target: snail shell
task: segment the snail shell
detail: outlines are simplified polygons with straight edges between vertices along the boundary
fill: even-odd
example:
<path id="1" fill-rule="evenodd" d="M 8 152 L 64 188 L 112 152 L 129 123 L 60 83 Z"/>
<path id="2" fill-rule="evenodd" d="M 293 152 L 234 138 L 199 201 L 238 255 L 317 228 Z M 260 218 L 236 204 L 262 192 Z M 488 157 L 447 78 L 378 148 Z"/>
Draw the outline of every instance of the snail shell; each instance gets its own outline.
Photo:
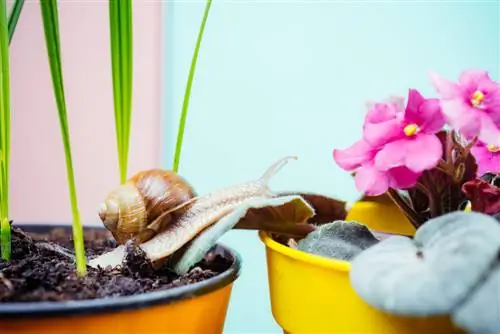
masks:
<path id="1" fill-rule="evenodd" d="M 166 227 L 171 221 L 175 221 L 196 198 L 196 194 L 191 185 L 174 172 L 168 170 L 152 169 L 137 173 L 126 182 L 112 191 L 98 209 L 98 214 L 104 225 L 113 235 L 117 242 L 122 244 L 131 239 L 140 243 L 148 240 Z"/>

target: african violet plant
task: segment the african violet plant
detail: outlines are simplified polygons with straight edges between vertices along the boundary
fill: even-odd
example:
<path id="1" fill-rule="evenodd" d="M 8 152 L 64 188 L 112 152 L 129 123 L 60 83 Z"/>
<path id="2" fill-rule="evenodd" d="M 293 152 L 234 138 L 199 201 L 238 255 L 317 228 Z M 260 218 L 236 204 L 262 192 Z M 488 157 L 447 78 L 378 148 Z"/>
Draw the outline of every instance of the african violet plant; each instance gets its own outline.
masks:
<path id="1" fill-rule="evenodd" d="M 410 89 L 406 106 L 402 98 L 392 98 L 385 102 L 371 103 L 364 122 L 362 139 L 343 150 L 336 149 L 333 154 L 335 162 L 345 170 L 354 173 L 356 187 L 366 195 L 373 196 L 388 194 L 417 230 L 414 237 L 400 236 L 378 237 L 367 227 L 356 222 L 337 221 L 321 226 L 294 246 L 300 250 L 337 259 L 351 261 L 350 279 L 354 289 L 368 304 L 390 313 L 407 316 L 424 316 L 449 315 L 456 326 L 473 333 L 495 333 L 500 326 L 500 257 L 500 224 L 496 218 L 500 212 L 500 190 L 498 186 L 500 167 L 500 84 L 491 80 L 487 72 L 478 70 L 463 71 L 455 84 L 434 73 L 430 78 L 441 98 L 426 98 L 415 89 Z"/>
<path id="2" fill-rule="evenodd" d="M 435 74 L 432 75 L 432 80 L 441 98 L 425 98 L 415 89 L 410 89 L 406 108 L 401 98 L 393 98 L 386 102 L 372 103 L 365 118 L 362 139 L 345 150 L 334 150 L 334 159 L 341 168 L 355 172 L 355 181 L 358 189 L 368 195 L 379 195 L 387 192 L 407 216 L 412 224 L 418 228 L 428 220 L 446 213 L 464 209 L 468 199 L 473 199 L 475 209 L 479 207 L 477 203 L 486 200 L 486 193 L 473 190 L 485 185 L 477 179 L 487 172 L 496 173 L 500 168 L 495 162 L 500 151 L 500 89 L 497 83 L 493 82 L 485 71 L 470 70 L 462 73 L 458 83 L 453 83 Z M 479 196 L 470 197 L 473 192 Z"/>

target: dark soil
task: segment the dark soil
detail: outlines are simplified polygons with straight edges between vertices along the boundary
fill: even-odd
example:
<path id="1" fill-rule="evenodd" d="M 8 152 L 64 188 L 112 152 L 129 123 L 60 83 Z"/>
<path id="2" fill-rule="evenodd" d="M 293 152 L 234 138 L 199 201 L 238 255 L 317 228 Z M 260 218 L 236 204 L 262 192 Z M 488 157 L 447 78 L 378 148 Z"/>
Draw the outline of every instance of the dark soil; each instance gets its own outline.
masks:
<path id="1" fill-rule="evenodd" d="M 231 266 L 231 261 L 217 254 L 210 254 L 187 274 L 181 277 L 172 272 L 166 267 L 156 271 L 152 270 L 138 248 L 133 245 L 127 245 L 128 253 L 123 265 L 118 268 L 95 269 L 89 267 L 86 277 L 80 277 L 76 275 L 73 258 L 73 243 L 70 231 L 63 229 L 53 229 L 50 233 L 44 234 L 25 233 L 19 229 L 14 227 L 12 231 L 12 258 L 10 262 L 0 260 L 0 302 L 57 301 L 93 299 L 140 294 L 147 292 L 172 288 L 205 280 L 226 270 Z M 114 240 L 106 230 L 87 230 L 85 234 L 85 242 L 86 254 L 89 259 L 112 249 L 116 246 Z"/>

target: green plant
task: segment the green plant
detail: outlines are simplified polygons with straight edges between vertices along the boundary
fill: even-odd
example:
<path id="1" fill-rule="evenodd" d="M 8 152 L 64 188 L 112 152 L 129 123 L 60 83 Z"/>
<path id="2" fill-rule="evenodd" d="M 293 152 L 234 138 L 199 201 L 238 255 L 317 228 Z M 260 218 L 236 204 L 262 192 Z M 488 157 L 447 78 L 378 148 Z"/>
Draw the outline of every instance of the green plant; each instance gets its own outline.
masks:
<path id="1" fill-rule="evenodd" d="M 9 44 L 12 40 L 21 12 L 24 6 L 25 1 L 23 0 L 16 0 L 13 5 L 9 18 L 8 22 L 9 42 Z"/>
<path id="2" fill-rule="evenodd" d="M 208 16 L 211 6 L 212 0 L 207 0 L 202 21 L 199 32 L 197 41 L 192 60 L 185 92 L 182 109 L 178 131 L 173 167 L 173 171 L 178 172 L 179 166 L 185 127 L 192 85 L 198 56 L 203 34 Z"/>
<path id="3" fill-rule="evenodd" d="M 120 182 L 124 183 L 127 177 L 128 157 L 132 109 L 132 79 L 133 59 L 132 0 L 109 0 L 110 30 L 112 69 L 114 100 L 116 135 L 119 160 L 120 178 Z"/>
<path id="4" fill-rule="evenodd" d="M 9 68 L 8 33 L 6 9 L 6 0 L 0 0 L 0 82 L 1 86 L 0 93 L 0 203 L 0 214 L 2 254 L 2 258 L 6 260 L 10 259 L 10 242 L 11 244 L 10 225 L 8 219 L 9 168 L 10 150 L 10 99 Z"/>
<path id="5" fill-rule="evenodd" d="M 9 52 L 8 45 L 11 41 L 22 9 L 24 4 L 24 0 L 19 1 L 15 1 L 12 11 L 7 21 L 7 7 L 6 0 L 0 0 L 0 234 L 1 256 L 3 260 L 9 260 L 11 256 L 11 233 L 9 219 L 9 202 L 8 198 L 9 194 L 9 176 L 10 154 L 10 84 L 9 61 Z"/>
<path id="6" fill-rule="evenodd" d="M 86 275 L 86 262 L 84 246 L 83 231 L 78 208 L 71 152 L 69 133 L 63 79 L 62 74 L 58 19 L 57 0 L 45 0 L 40 2 L 47 49 L 53 85 L 54 93 L 56 100 L 64 147 L 71 204 L 73 220 L 73 234 L 77 271 L 79 275 Z"/>

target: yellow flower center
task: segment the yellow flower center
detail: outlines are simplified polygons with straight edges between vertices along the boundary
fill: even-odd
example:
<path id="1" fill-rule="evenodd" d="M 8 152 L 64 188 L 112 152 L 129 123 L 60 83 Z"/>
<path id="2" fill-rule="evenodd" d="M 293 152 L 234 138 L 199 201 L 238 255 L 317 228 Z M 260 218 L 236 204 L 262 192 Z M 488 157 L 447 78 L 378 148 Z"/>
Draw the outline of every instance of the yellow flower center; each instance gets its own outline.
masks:
<path id="1" fill-rule="evenodd" d="M 488 150 L 491 152 L 498 152 L 500 151 L 500 147 L 490 144 L 488 145 L 487 146 Z"/>
<path id="2" fill-rule="evenodd" d="M 415 135 L 419 131 L 419 127 L 415 124 L 408 124 L 410 125 L 406 125 L 403 130 L 406 136 L 410 137 Z"/>
<path id="3" fill-rule="evenodd" d="M 477 90 L 472 94 L 471 103 L 474 107 L 479 107 L 482 103 L 485 97 L 484 93 L 481 91 Z"/>

